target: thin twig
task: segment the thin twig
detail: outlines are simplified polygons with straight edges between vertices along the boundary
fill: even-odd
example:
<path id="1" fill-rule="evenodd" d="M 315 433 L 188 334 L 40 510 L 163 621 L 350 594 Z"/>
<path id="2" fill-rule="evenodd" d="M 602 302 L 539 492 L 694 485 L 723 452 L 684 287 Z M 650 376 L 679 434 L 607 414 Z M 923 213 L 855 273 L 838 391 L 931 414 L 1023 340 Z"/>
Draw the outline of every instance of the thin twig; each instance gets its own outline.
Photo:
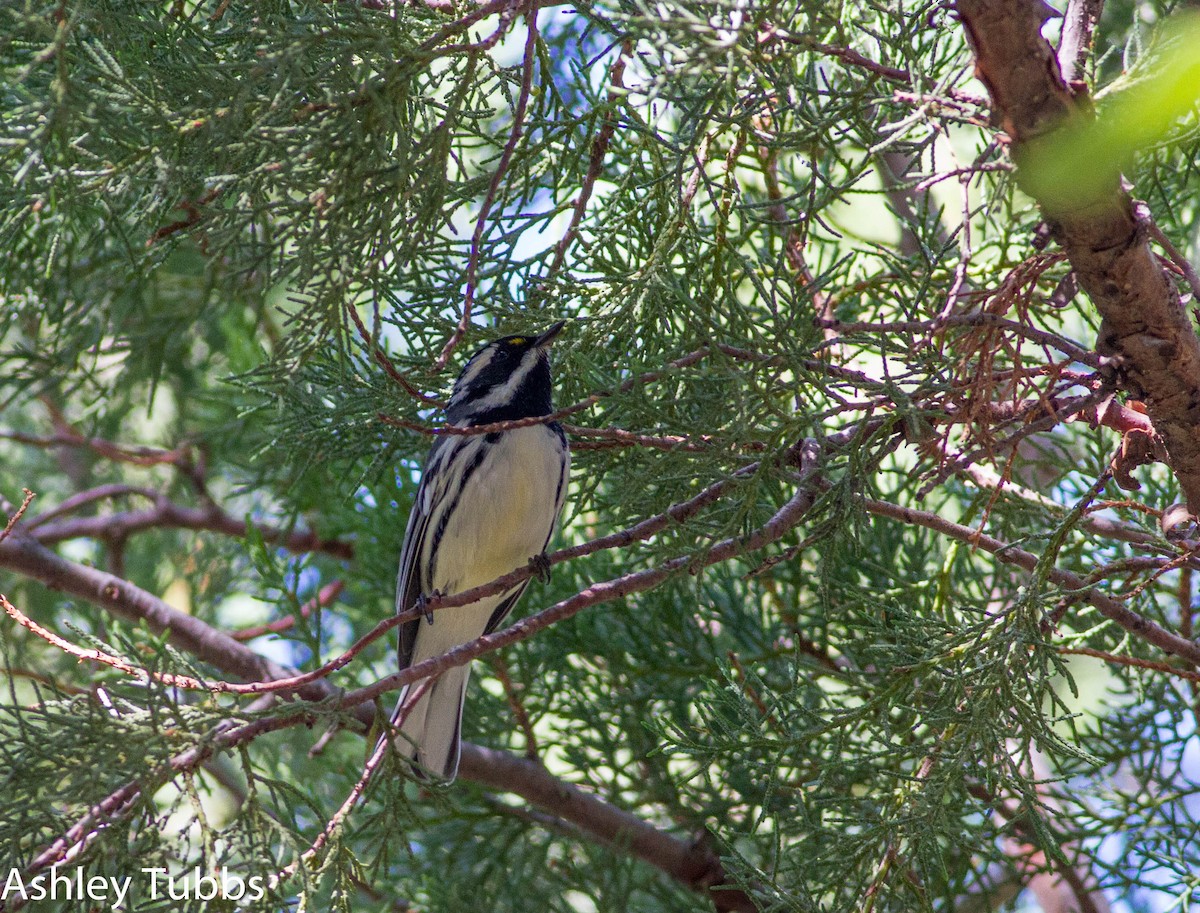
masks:
<path id="1" fill-rule="evenodd" d="M 527 29 L 523 60 L 522 80 L 510 133 L 477 218 L 471 241 L 466 277 L 465 294 L 459 323 L 433 364 L 435 372 L 443 369 L 453 351 L 464 337 L 470 325 L 476 288 L 481 248 L 489 213 L 524 129 L 525 114 L 531 93 L 538 35 L 537 18 L 537 5 L 531 0 L 526 5 L 525 14 Z"/>
<path id="2" fill-rule="evenodd" d="M 240 641 L 245 642 L 270 633 L 280 633 L 290 629 L 301 619 L 308 618 L 312 613 L 333 603 L 345 588 L 343 580 L 334 580 L 320 589 L 316 595 L 301 606 L 299 612 L 265 624 L 239 629 L 231 632 L 231 636 Z"/>
<path id="3" fill-rule="evenodd" d="M 842 334 L 861 333 L 873 333 L 928 332 L 947 327 L 963 326 L 976 327 L 992 327 L 1005 329 L 1043 345 L 1056 349 L 1076 361 L 1096 369 L 1101 367 L 1100 357 L 1092 350 L 1052 332 L 1025 325 L 1017 321 L 994 314 L 980 313 L 951 315 L 923 321 L 869 322 L 844 323 L 839 321 L 831 321 L 827 325 Z"/>
<path id="4" fill-rule="evenodd" d="M 1153 220 L 1146 211 L 1143 221 L 1148 228 L 1151 236 L 1165 251 L 1171 263 L 1175 266 L 1186 281 L 1192 293 L 1193 301 L 1200 303 L 1200 275 L 1188 259 Z"/>
<path id="5" fill-rule="evenodd" d="M 507 701 L 515 719 L 525 738 L 525 749 L 524 753 L 527 757 L 536 759 L 539 755 L 539 746 L 529 715 L 519 697 L 518 690 L 509 673 L 507 664 L 502 656 L 494 653 L 490 658 L 490 665 L 502 685 Z"/>
<path id="6" fill-rule="evenodd" d="M 904 85 L 912 85 L 912 77 L 908 71 L 885 65 L 871 59 L 851 48 L 826 44 L 814 40 L 804 34 L 793 34 L 776 31 L 766 36 L 768 40 L 772 38 L 777 38 L 789 44 L 797 45 L 824 55 L 832 57 L 881 77 L 889 81 Z"/>
<path id="7" fill-rule="evenodd" d="M 425 394 L 414 385 L 399 371 L 371 333 L 367 331 L 354 305 L 347 302 L 346 310 L 355 326 L 361 340 L 388 376 L 409 395 L 427 405 L 445 408 L 445 402 L 435 397 Z"/>
<path id="8" fill-rule="evenodd" d="M 132 495 L 136 495 L 156 502 L 160 497 L 159 493 L 149 488 L 124 484 L 105 484 L 78 493 L 67 498 L 55 507 L 41 513 L 32 519 L 27 528 L 31 531 L 55 518 L 75 511 L 96 501 Z"/>
<path id="9" fill-rule="evenodd" d="M 1133 657 L 1119 655 L 1088 647 L 1063 645 L 1054 647 L 1055 651 L 1062 655 L 1082 655 L 1100 659 L 1109 663 L 1164 673 L 1179 677 L 1192 682 L 1200 682 L 1200 672 L 1183 669 L 1165 662 L 1154 661 Z"/>
<path id="10" fill-rule="evenodd" d="M 556 246 L 555 254 L 547 273 L 547 278 L 553 278 L 562 267 L 568 250 L 578 234 L 578 230 L 595 185 L 602 171 L 605 156 L 617 126 L 617 118 L 614 109 L 618 101 L 624 94 L 623 75 L 628 57 L 632 52 L 632 42 L 625 41 L 618 56 L 609 71 L 608 111 L 605 116 L 604 121 L 592 144 L 587 171 L 574 204 L 571 221 L 565 233 Z"/>
<path id="11" fill-rule="evenodd" d="M 170 528 L 212 532 L 242 538 L 247 534 L 247 521 L 232 515 L 210 502 L 198 507 L 187 507 L 159 497 L 151 508 L 85 517 L 77 517 L 37 526 L 30 534 L 39 541 L 48 544 L 79 538 L 90 538 L 110 540 L 147 529 Z M 343 560 L 352 559 L 354 551 L 352 543 L 335 539 L 324 539 L 311 530 L 289 532 L 273 525 L 250 523 L 267 543 L 278 545 L 296 553 L 321 552 Z"/>
<path id="12" fill-rule="evenodd" d="M 42 436 L 9 430 L 0 430 L 0 438 L 45 449 L 57 446 L 66 446 L 87 448 L 108 459 L 140 466 L 149 466 L 165 464 L 183 465 L 188 459 L 188 445 L 183 445 L 173 450 L 137 445 L 122 445 L 101 438 L 89 437 L 72 432 L 62 431 L 54 435 Z"/>
<path id="13" fill-rule="evenodd" d="M 0 543 L 8 538 L 14 528 L 24 514 L 35 497 L 35 493 L 28 489 L 22 488 L 24 496 L 22 503 L 8 520 L 4 528 L 0 533 Z"/>

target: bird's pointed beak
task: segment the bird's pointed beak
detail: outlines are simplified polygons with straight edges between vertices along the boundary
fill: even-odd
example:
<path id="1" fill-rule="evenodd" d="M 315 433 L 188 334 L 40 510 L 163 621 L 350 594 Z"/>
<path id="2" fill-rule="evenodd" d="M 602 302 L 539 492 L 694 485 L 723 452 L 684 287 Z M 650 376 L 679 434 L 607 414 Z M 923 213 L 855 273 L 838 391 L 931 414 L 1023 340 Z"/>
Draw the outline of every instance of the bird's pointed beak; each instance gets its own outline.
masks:
<path id="1" fill-rule="evenodd" d="M 534 347 L 539 349 L 548 347 L 565 327 L 567 322 L 564 320 L 556 323 L 535 339 L 534 343 Z"/>

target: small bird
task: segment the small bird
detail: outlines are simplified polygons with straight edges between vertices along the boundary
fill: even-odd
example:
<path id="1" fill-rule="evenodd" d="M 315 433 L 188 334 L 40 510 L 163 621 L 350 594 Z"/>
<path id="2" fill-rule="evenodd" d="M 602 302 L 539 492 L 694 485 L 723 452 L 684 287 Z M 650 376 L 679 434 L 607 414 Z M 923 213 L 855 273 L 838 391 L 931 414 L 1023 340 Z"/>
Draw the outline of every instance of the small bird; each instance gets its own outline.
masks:
<path id="1" fill-rule="evenodd" d="M 525 564 L 542 559 L 563 506 L 569 471 L 569 449 L 563 429 L 556 421 L 473 435 L 441 435 L 431 449 L 408 522 L 401 553 L 397 587 L 397 613 L 419 606 L 435 595 L 451 595 L 489 582 Z M 558 322 L 538 336 L 510 335 L 489 342 L 468 361 L 456 381 L 445 413 L 448 426 L 463 428 L 552 414 L 549 347 L 566 323 Z M 394 740 L 399 753 L 411 760 L 418 777 L 430 773 L 452 782 L 459 766 L 461 720 L 470 664 L 449 669 L 427 688 L 407 713 Z M 528 580 L 508 590 L 467 605 L 429 613 L 399 628 L 399 664 L 402 669 L 440 655 L 497 628 L 522 595 Z M 423 684 L 418 681 L 401 692 L 397 715 L 411 689 Z"/>

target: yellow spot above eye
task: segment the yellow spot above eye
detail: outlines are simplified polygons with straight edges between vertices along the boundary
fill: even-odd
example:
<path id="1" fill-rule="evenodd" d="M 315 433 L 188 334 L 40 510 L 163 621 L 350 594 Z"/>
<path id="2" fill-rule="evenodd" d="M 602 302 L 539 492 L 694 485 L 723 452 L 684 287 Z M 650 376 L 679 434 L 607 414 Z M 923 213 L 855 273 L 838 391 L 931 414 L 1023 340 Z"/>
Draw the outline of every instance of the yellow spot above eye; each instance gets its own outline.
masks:
<path id="1" fill-rule="evenodd" d="M 524 345 L 527 341 L 525 337 L 518 336 L 513 338 L 509 340 L 509 344 L 516 346 Z"/>

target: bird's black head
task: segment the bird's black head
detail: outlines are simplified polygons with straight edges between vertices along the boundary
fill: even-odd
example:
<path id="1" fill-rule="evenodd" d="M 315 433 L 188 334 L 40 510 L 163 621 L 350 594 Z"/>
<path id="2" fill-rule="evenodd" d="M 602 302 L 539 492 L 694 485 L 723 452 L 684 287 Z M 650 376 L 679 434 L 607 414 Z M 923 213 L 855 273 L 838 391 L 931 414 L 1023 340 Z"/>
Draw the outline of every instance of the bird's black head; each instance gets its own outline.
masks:
<path id="1" fill-rule="evenodd" d="M 482 348 L 468 361 L 456 381 L 446 412 L 449 424 L 462 427 L 550 414 L 552 410 L 548 347 L 566 324 L 560 321 L 541 334 L 535 336 L 515 335 L 498 338 Z"/>

